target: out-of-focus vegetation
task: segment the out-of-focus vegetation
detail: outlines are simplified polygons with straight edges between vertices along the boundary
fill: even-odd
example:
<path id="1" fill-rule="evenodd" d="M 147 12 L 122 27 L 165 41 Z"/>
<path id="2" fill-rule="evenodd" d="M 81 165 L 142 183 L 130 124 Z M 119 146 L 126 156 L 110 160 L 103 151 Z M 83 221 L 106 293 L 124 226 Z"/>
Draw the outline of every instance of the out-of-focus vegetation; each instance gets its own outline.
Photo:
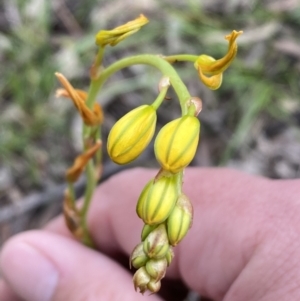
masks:
<path id="1" fill-rule="evenodd" d="M 139 53 L 171 54 L 175 53 L 208 54 L 216 58 L 222 57 L 228 48 L 224 36 L 234 29 L 245 31 L 238 40 L 239 48 L 237 59 L 225 73 L 222 87 L 217 91 L 210 91 L 202 85 L 192 64 L 178 64 L 179 71 L 193 95 L 201 97 L 205 106 L 200 116 L 202 123 L 202 141 L 195 163 L 199 165 L 240 165 L 251 171 L 273 177 L 299 177 L 300 147 L 300 113 L 299 98 L 300 48 L 300 7 L 297 0 L 249 1 L 225 1 L 221 0 L 193 1 L 150 0 L 138 1 L 121 0 L 117 1 L 91 0 L 87 1 L 3 0 L 0 5 L 0 60 L 1 64 L 0 93 L 0 200 L 7 202 L 36 190 L 40 190 L 63 181 L 65 169 L 72 161 L 80 147 L 77 137 L 79 120 L 69 100 L 54 98 L 55 90 L 58 86 L 54 76 L 55 71 L 62 72 L 78 88 L 86 89 L 89 81 L 89 69 L 95 53 L 94 36 L 99 29 L 113 27 L 143 13 L 152 21 L 137 34 L 108 51 L 104 63 L 108 64 L 124 56 Z M 142 102 L 150 102 L 154 99 L 158 80 L 157 73 L 148 68 L 136 66 L 115 75 L 98 97 L 106 109 L 105 134 L 119 116 Z M 161 107 L 160 121 L 164 122 L 178 115 L 180 111 L 175 99 Z"/>

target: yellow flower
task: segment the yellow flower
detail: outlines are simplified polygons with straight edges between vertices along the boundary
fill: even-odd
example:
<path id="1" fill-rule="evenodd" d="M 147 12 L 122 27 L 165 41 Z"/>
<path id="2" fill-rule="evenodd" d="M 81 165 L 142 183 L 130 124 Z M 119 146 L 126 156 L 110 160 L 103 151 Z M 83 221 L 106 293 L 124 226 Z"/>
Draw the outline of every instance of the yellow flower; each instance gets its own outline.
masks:
<path id="1" fill-rule="evenodd" d="M 154 146 L 155 154 L 157 161 L 159 162 L 163 169 L 171 172 L 176 173 L 180 171 L 190 163 L 194 157 L 198 145 L 200 129 L 200 122 L 196 117 L 187 115 L 172 121 L 167 124 L 161 129 L 156 138 Z"/>
<path id="2" fill-rule="evenodd" d="M 64 76 L 60 73 L 54 73 L 64 87 L 64 89 L 58 89 L 56 93 L 56 97 L 65 97 L 70 98 L 73 102 L 78 111 L 82 118 L 85 124 L 92 126 L 101 124 L 103 121 L 103 113 L 101 108 L 99 104 L 95 102 L 93 109 L 88 108 L 86 104 L 87 95 L 86 91 L 75 89 Z"/>
<path id="3" fill-rule="evenodd" d="M 96 44 L 102 47 L 104 47 L 109 44 L 109 45 L 114 46 L 127 37 L 133 34 L 138 31 L 141 27 L 149 22 L 147 18 L 142 14 L 139 17 L 134 20 L 128 22 L 111 30 L 102 30 L 97 33 L 96 38 Z"/>
<path id="4" fill-rule="evenodd" d="M 157 116 L 156 118 L 156 110 L 150 105 L 143 105 L 126 114 L 122 118 L 117 121 L 109 133 L 107 147 L 108 153 L 113 161 L 118 164 L 126 164 L 137 158 L 144 150 L 152 139 L 155 129 Z"/>
<path id="5" fill-rule="evenodd" d="M 228 50 L 226 55 L 222 58 L 217 60 L 210 56 L 204 54 L 199 56 L 194 65 L 198 72 L 200 78 L 203 83 L 208 87 L 213 90 L 218 89 L 222 82 L 222 73 L 229 67 L 231 63 L 234 59 L 236 55 L 238 47 L 236 41 L 237 37 L 243 33 L 242 31 L 237 31 L 233 30 L 231 34 L 225 36 L 225 39 L 229 41 Z"/>

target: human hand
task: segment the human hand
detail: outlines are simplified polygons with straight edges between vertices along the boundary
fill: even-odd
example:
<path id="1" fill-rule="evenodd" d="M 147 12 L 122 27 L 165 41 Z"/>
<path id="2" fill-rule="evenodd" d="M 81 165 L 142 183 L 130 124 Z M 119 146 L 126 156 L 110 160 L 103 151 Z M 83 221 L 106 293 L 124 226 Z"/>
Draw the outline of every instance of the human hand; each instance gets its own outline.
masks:
<path id="1" fill-rule="evenodd" d="M 247 175 L 233 170 L 219 169 L 190 168 L 186 170 L 183 192 L 192 200 L 194 208 L 194 223 L 186 237 L 175 249 L 175 256 L 166 276 L 168 278 L 179 278 L 190 288 L 217 301 L 249 301 L 300 300 L 300 180 L 271 180 Z M 158 295 L 144 296 L 134 291 L 130 273 L 113 260 L 120 252 L 128 255 L 139 241 L 142 222 L 135 214 L 135 206 L 142 187 L 155 174 L 154 170 L 133 169 L 116 175 L 104 183 L 97 189 L 94 200 L 90 208 L 89 225 L 93 237 L 100 252 L 89 249 L 75 241 L 68 232 L 61 218 L 52 222 L 43 230 L 25 232 L 10 239 L 3 248 L 0 261 L 2 272 L 5 280 L 0 285 L 0 301 L 14 301 L 21 300 L 32 301 L 131 300 L 162 300 Z"/>

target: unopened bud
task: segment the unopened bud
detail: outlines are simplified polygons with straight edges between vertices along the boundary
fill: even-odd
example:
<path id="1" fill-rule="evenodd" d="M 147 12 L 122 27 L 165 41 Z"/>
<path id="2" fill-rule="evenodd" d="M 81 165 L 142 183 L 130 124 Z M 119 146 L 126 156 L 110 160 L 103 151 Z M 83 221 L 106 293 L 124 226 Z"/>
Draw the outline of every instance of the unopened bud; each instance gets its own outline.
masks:
<path id="1" fill-rule="evenodd" d="M 143 243 L 141 243 L 137 245 L 132 252 L 130 258 L 130 265 L 137 269 L 145 265 L 148 260 L 149 259 L 144 251 L 143 247 Z"/>
<path id="2" fill-rule="evenodd" d="M 135 290 L 139 289 L 140 293 L 142 293 L 142 294 L 147 290 L 147 286 L 151 279 L 150 275 L 147 272 L 145 267 L 140 267 L 135 273 L 133 277 L 133 281 Z"/>
<path id="3" fill-rule="evenodd" d="M 145 252 L 149 258 L 159 259 L 164 257 L 168 251 L 169 249 L 169 245 L 167 233 L 166 228 L 164 224 L 161 224 L 149 234 L 143 243 L 143 247 Z"/>
<path id="4" fill-rule="evenodd" d="M 136 211 L 138 215 L 146 224 L 153 225 L 161 223 L 167 219 L 175 204 L 177 199 L 178 194 L 177 191 L 176 180 L 174 176 L 168 177 L 162 177 L 155 181 L 153 180 L 149 181 L 143 190 L 140 196 L 137 204 Z"/>
<path id="5" fill-rule="evenodd" d="M 192 204 L 186 195 L 181 195 L 178 200 L 168 219 L 167 224 L 167 229 L 169 241 L 172 246 L 176 246 L 184 237 L 187 233 L 192 224 L 193 212 Z"/>
<path id="6" fill-rule="evenodd" d="M 141 239 L 143 242 L 150 233 L 152 231 L 158 226 L 156 225 L 151 225 L 145 224 L 142 230 L 141 237 Z"/>
<path id="7" fill-rule="evenodd" d="M 151 277 L 153 279 L 157 282 L 158 281 L 162 279 L 165 275 L 168 264 L 166 258 L 161 258 L 163 259 L 152 259 L 147 262 L 145 267 L 147 272 Z"/>
<path id="8" fill-rule="evenodd" d="M 161 164 L 162 168 L 173 173 L 176 173 L 180 171 L 184 168 L 191 162 L 195 155 L 198 144 L 200 128 L 200 122 L 196 117 L 187 115 L 180 118 L 174 120 L 168 123 L 161 129 L 156 138 L 154 147 L 156 159 Z"/>
<path id="9" fill-rule="evenodd" d="M 161 287 L 161 283 L 160 281 L 156 281 L 152 279 L 151 279 L 149 283 L 147 284 L 147 288 L 150 292 L 155 293 L 159 291 Z"/>
<path id="10" fill-rule="evenodd" d="M 165 256 L 165 257 L 167 261 L 167 262 L 168 267 L 171 263 L 175 255 L 173 250 L 171 246 L 170 246 L 168 251 Z"/>
<path id="11" fill-rule="evenodd" d="M 155 130 L 156 122 L 156 110 L 151 106 L 147 105 L 143 105 L 137 108 L 136 108 L 128 113 L 116 122 L 109 134 L 107 148 L 109 155 L 114 162 L 118 164 L 125 164 L 129 163 L 138 157 L 148 145 L 152 138 Z"/>

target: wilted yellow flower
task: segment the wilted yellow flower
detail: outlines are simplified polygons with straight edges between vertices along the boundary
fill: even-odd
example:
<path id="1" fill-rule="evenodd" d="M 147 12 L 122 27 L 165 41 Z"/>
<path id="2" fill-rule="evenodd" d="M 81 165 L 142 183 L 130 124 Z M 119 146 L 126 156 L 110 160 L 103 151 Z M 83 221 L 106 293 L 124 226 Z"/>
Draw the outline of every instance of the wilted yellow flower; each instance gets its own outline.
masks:
<path id="1" fill-rule="evenodd" d="M 175 204 L 178 196 L 176 182 L 175 177 L 162 177 L 156 181 L 150 180 L 143 190 L 139 198 L 136 209 L 138 215 L 146 224 L 153 225 L 161 223 L 167 219 Z"/>
<path id="2" fill-rule="evenodd" d="M 109 44 L 109 45 L 114 46 L 127 37 L 133 34 L 138 31 L 141 27 L 149 22 L 149 21 L 142 13 L 139 17 L 122 25 L 115 28 L 111 30 L 102 30 L 97 33 L 96 38 L 96 44 L 102 47 L 103 47 Z"/>
<path id="3" fill-rule="evenodd" d="M 200 123 L 197 117 L 187 115 L 180 118 L 174 120 L 168 123 L 161 129 L 156 138 L 154 146 L 155 154 L 156 158 L 164 170 L 176 173 L 180 171 L 190 163 L 194 157 L 198 145 L 200 129 Z"/>
<path id="4" fill-rule="evenodd" d="M 96 152 L 101 146 L 101 141 L 97 141 L 94 145 L 82 154 L 77 157 L 74 162 L 73 166 L 67 170 L 66 175 L 67 181 L 72 182 L 76 182 L 79 177 L 83 171 L 88 161 L 93 157 Z"/>
<path id="5" fill-rule="evenodd" d="M 99 104 L 95 102 L 93 109 L 88 108 L 86 104 L 87 95 L 86 91 L 75 89 L 64 76 L 60 73 L 55 73 L 55 74 L 65 89 L 58 89 L 56 93 L 57 97 L 63 96 L 71 99 L 79 112 L 85 124 L 92 126 L 101 124 L 103 121 L 103 113 L 101 108 Z"/>
<path id="6" fill-rule="evenodd" d="M 167 221 L 167 229 L 169 241 L 172 246 L 175 246 L 184 238 L 191 226 L 193 217 L 193 210 L 192 205 L 190 201 L 187 196 L 181 195 L 178 199 L 176 204 L 171 213 Z"/>
<path id="7" fill-rule="evenodd" d="M 126 164 L 137 158 L 144 150 L 152 139 L 155 130 L 156 122 L 156 110 L 151 106 L 147 105 L 143 105 L 126 114 L 122 118 L 117 121 L 109 133 L 107 146 L 108 154 L 115 163 L 120 164 Z"/>
<path id="8" fill-rule="evenodd" d="M 229 41 L 229 44 L 227 54 L 222 58 L 217 60 L 210 56 L 204 54 L 199 56 L 194 65 L 198 72 L 200 78 L 203 83 L 208 87 L 213 90 L 218 89 L 222 82 L 222 73 L 228 68 L 235 57 L 237 52 L 238 47 L 236 41 L 237 37 L 243 33 L 242 31 L 237 31 L 233 30 L 231 34 L 225 36 L 225 39 Z"/>

